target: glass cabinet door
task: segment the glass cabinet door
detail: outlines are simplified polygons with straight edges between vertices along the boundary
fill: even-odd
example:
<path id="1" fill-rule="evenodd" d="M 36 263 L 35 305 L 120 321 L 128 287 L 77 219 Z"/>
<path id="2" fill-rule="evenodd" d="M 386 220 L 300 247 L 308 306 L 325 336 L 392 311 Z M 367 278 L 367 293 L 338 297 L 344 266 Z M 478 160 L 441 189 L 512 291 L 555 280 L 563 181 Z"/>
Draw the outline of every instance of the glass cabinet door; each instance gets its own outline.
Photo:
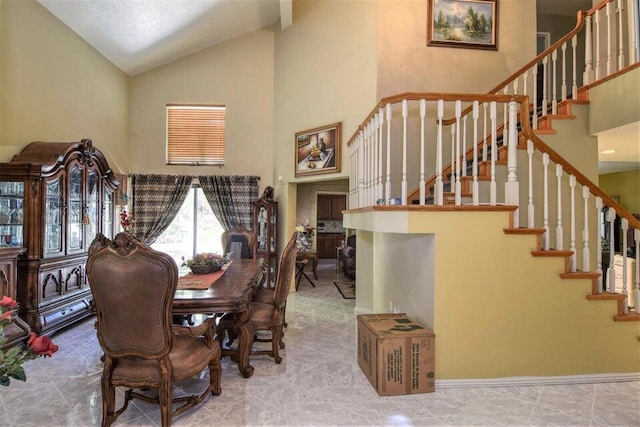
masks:
<path id="1" fill-rule="evenodd" d="M 23 246 L 23 216 L 24 188 L 23 182 L 14 181 L 12 182 L 0 182 L 0 246 Z"/>
<path id="2" fill-rule="evenodd" d="M 114 192 L 109 190 L 105 188 L 103 196 L 103 222 L 102 233 L 109 239 L 113 238 L 114 222 Z"/>
<path id="3" fill-rule="evenodd" d="M 62 177 L 46 182 L 45 191 L 44 236 L 44 254 L 48 255 L 60 253 L 62 249 L 62 201 L 61 197 L 62 191 Z"/>
<path id="4" fill-rule="evenodd" d="M 259 208 L 258 215 L 257 214 L 258 220 L 258 224 L 259 226 L 257 232 L 257 239 L 258 251 L 267 251 L 267 223 L 266 225 L 267 217 L 267 210 L 264 206 Z"/>
<path id="5" fill-rule="evenodd" d="M 87 223 L 87 242 L 91 242 L 100 230 L 99 201 L 99 177 L 97 171 L 93 170 L 89 170 L 87 177 L 87 199 L 86 218 L 83 217 L 83 222 Z"/>
<path id="6" fill-rule="evenodd" d="M 78 251 L 83 248 L 83 229 L 82 225 L 83 213 L 83 203 L 82 194 L 83 184 L 82 169 L 77 165 L 72 165 L 69 175 L 68 188 L 68 208 L 67 217 L 68 221 L 67 226 L 68 232 L 67 239 L 67 250 L 71 252 Z"/>

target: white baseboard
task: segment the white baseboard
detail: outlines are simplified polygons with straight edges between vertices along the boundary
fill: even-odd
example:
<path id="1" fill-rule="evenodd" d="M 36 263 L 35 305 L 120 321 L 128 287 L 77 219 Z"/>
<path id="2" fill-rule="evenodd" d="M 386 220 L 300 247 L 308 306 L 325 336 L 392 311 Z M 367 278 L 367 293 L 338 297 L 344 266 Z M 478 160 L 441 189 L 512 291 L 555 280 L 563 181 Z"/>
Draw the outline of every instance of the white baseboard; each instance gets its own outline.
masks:
<path id="1" fill-rule="evenodd" d="M 481 379 L 450 379 L 436 380 L 436 389 L 441 388 L 457 388 L 480 387 L 497 387 L 520 386 L 550 385 L 586 384 L 636 381 L 640 381 L 640 373 L 612 373 L 610 374 L 594 374 L 563 376 L 533 377 L 516 377 Z"/>
<path id="2" fill-rule="evenodd" d="M 366 309 L 359 307 L 355 306 L 357 307 L 354 307 L 354 314 L 358 315 L 361 314 L 372 314 L 375 312 L 372 310 Z"/>

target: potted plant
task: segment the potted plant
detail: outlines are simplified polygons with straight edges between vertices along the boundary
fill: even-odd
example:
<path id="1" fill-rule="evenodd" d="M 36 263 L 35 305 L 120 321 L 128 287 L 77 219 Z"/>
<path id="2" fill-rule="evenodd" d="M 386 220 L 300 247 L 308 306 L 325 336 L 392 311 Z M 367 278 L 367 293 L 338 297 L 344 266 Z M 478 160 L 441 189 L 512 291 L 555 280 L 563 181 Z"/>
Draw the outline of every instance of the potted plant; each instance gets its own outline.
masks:
<path id="1" fill-rule="evenodd" d="M 230 261 L 228 259 L 218 254 L 212 253 L 200 253 L 185 261 L 183 256 L 183 262 L 182 266 L 186 266 L 189 267 L 193 274 L 207 274 L 221 270 L 224 265 Z"/>

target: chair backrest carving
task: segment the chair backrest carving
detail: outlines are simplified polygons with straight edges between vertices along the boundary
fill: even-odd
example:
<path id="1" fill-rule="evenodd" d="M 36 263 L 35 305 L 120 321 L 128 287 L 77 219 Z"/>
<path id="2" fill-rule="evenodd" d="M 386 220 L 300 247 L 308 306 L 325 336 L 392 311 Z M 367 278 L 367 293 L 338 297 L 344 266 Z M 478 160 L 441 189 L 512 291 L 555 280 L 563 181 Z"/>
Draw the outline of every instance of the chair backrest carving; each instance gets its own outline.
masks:
<path id="1" fill-rule="evenodd" d="M 89 284 L 93 295 L 97 314 L 97 334 L 101 347 L 108 357 L 136 356 L 147 358 L 161 358 L 167 355 L 171 347 L 173 337 L 171 311 L 177 283 L 178 272 L 176 264 L 169 255 L 153 250 L 128 233 L 124 232 L 118 234 L 112 241 L 99 234 L 91 245 L 86 266 Z"/>
<path id="2" fill-rule="evenodd" d="M 223 232 L 221 239 L 222 247 L 225 255 L 233 250 L 234 254 L 233 257 L 242 258 L 253 258 L 254 248 L 256 241 L 255 233 L 244 227 L 236 227 Z M 239 243 L 241 247 L 240 253 L 234 253 L 237 252 L 233 249 L 234 243 Z"/>
<path id="3" fill-rule="evenodd" d="M 295 263 L 297 255 L 296 242 L 296 233 L 295 231 L 284 249 L 282 255 L 278 271 L 277 282 L 275 288 L 274 304 L 279 308 L 283 308 L 286 302 L 294 273 Z"/>

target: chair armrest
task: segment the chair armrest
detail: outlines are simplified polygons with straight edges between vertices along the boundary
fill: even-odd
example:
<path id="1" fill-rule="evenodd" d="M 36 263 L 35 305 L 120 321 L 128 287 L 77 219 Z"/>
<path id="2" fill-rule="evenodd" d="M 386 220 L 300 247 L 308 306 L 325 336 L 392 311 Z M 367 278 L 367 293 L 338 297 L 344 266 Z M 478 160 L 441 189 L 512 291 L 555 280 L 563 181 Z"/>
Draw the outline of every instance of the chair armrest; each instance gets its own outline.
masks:
<path id="1" fill-rule="evenodd" d="M 207 346 L 211 347 L 210 343 L 214 342 L 213 338 L 213 334 L 215 326 L 215 318 L 208 318 L 200 324 L 193 326 L 173 325 L 173 330 L 175 334 L 190 335 L 188 336 L 199 337 L 201 336 L 205 338 L 205 342 Z"/>

